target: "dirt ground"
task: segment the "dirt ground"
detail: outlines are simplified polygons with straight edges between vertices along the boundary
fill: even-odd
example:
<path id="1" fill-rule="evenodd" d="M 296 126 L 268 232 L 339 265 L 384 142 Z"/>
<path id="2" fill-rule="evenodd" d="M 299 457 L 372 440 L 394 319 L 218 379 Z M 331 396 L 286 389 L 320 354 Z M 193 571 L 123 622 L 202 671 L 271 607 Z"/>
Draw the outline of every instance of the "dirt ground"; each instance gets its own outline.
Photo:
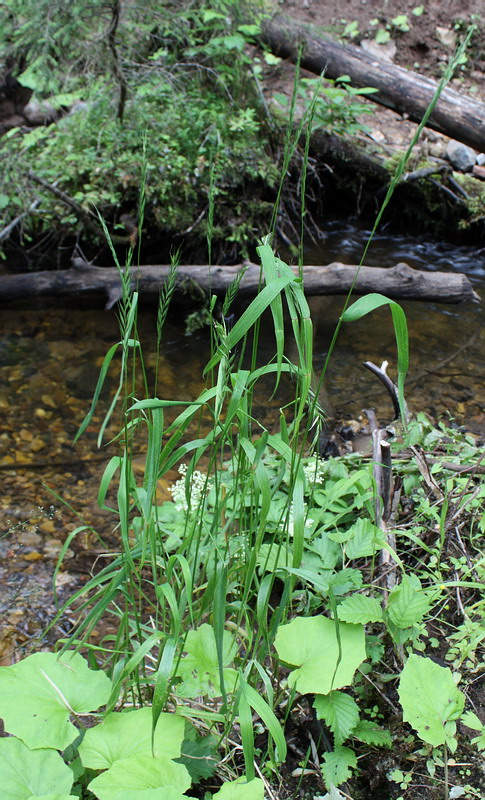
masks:
<path id="1" fill-rule="evenodd" d="M 475 21 L 477 27 L 464 61 L 449 86 L 479 101 L 485 101 L 485 0 L 396 0 L 273 0 L 275 11 L 313 25 L 330 35 L 341 38 L 350 45 L 364 47 L 396 64 L 439 81 L 452 53 L 466 33 L 470 24 Z M 375 114 L 364 122 L 377 134 L 376 141 L 402 148 L 409 140 L 417 126 L 395 113 L 375 105 Z M 431 131 L 430 140 L 446 138 Z M 376 38 L 389 38 L 384 44 L 378 44 Z"/>

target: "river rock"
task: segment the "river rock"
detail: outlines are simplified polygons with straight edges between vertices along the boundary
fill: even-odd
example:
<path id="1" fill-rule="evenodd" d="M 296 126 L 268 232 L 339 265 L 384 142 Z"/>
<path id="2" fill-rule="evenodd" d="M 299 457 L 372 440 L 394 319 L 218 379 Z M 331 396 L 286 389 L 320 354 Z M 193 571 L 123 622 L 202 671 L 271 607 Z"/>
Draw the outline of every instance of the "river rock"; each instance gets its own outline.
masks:
<path id="1" fill-rule="evenodd" d="M 485 164 L 485 153 L 479 153 L 476 159 L 476 163 L 480 166 L 484 166 Z"/>
<path id="2" fill-rule="evenodd" d="M 446 151 L 446 156 L 450 162 L 456 169 L 464 172 L 471 171 L 476 162 L 476 152 L 469 147 L 455 140 L 451 140 L 447 146 Z"/>
<path id="3" fill-rule="evenodd" d="M 482 180 L 485 180 L 485 166 L 475 165 L 474 165 L 472 170 L 472 174 L 476 177 Z"/>

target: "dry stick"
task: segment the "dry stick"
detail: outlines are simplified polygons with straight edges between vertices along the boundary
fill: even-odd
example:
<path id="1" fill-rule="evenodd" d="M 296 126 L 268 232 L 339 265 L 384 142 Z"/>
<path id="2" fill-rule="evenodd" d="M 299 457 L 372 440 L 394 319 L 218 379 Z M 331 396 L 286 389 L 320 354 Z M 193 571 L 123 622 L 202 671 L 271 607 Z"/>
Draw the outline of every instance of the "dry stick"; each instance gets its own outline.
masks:
<path id="1" fill-rule="evenodd" d="M 396 419 L 399 419 L 400 411 L 398 395 L 398 388 L 393 382 L 387 374 L 388 361 L 383 361 L 380 368 L 372 362 L 368 361 L 362 364 L 377 377 L 383 384 L 391 398 Z"/>
<path id="2" fill-rule="evenodd" d="M 114 74 L 119 86 L 119 97 L 117 115 L 118 119 L 122 124 L 128 88 L 126 80 L 123 73 L 116 42 L 116 35 L 119 22 L 121 6 L 120 0 L 115 0 L 111 7 L 112 16 L 110 24 L 107 31 L 108 44 L 112 54 L 114 66 Z"/>
<path id="3" fill-rule="evenodd" d="M 26 175 L 36 183 L 46 189 L 53 194 L 65 204 L 71 208 L 79 219 L 85 226 L 89 230 L 95 235 L 104 239 L 104 233 L 101 227 L 97 225 L 91 217 L 79 203 L 63 191 L 36 174 L 29 170 Z"/>
<path id="4" fill-rule="evenodd" d="M 20 222 L 40 205 L 41 200 L 38 197 L 29 207 L 28 209 L 16 217 L 9 223 L 0 231 L 0 241 L 2 241 L 7 238 L 8 238 L 11 232 Z"/>

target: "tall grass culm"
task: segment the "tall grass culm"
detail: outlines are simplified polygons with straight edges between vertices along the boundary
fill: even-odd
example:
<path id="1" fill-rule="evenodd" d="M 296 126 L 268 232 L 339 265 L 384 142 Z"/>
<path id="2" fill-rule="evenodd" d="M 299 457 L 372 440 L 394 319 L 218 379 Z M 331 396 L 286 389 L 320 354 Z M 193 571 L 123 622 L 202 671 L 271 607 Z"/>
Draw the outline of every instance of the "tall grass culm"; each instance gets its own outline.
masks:
<path id="1" fill-rule="evenodd" d="M 330 667 L 330 692 L 348 684 L 339 682 L 340 671 L 350 659 L 346 624 L 340 622 L 336 599 L 362 586 L 354 561 L 385 546 L 369 523 L 361 522 L 360 547 L 349 548 L 343 532 L 355 523 L 355 513 L 341 499 L 352 485 L 362 515 L 373 519 L 373 485 L 369 469 L 333 477 L 328 489 L 323 481 L 325 467 L 308 447 L 317 404 L 313 375 L 313 324 L 304 291 L 301 242 L 298 273 L 275 255 L 268 235 L 257 249 L 261 264 L 261 290 L 230 328 L 225 322 L 235 301 L 241 275 L 228 291 L 220 318 L 212 317 L 212 350 L 205 369 L 206 388 L 191 401 L 163 397 L 156 367 L 154 397 L 150 392 L 137 330 L 138 296 L 128 267 L 118 265 L 123 293 L 118 307 L 121 339 L 106 354 L 91 406 L 77 436 L 91 423 L 108 371 L 114 368 L 114 354 L 121 352 L 117 390 L 99 432 L 100 445 L 115 409 L 122 408 L 117 454 L 109 459 L 100 483 L 98 503 L 111 517 L 121 545 L 110 561 L 58 611 L 74 605 L 78 621 L 72 634 L 62 642 L 62 650 L 81 649 L 102 662 L 113 683 L 107 711 L 126 705 L 151 705 L 153 734 L 163 711 L 170 710 L 196 721 L 200 732 L 216 734 L 213 752 L 219 747 L 231 769 L 230 752 L 242 753 L 246 779 L 251 782 L 259 768 L 255 760 L 256 718 L 260 719 L 268 736 L 257 760 L 271 771 L 285 760 L 287 749 L 283 725 L 299 686 L 297 679 L 289 681 L 281 663 L 296 663 L 282 655 L 282 633 L 297 615 L 326 611 L 334 627 L 335 658 Z M 350 307 L 348 295 L 318 382 L 322 383 L 343 322 L 358 318 L 387 302 L 390 306 L 397 340 L 399 400 L 404 420 L 404 381 L 408 365 L 407 323 L 400 307 L 380 295 L 366 296 Z M 260 382 L 271 380 L 276 388 L 283 377 L 292 377 L 293 397 L 269 428 L 256 418 L 254 398 Z M 469 40 L 471 31 L 447 70 L 425 116 L 396 171 L 362 257 L 362 264 L 373 236 L 419 136 Z M 164 325 L 176 283 L 178 256 L 174 256 L 168 281 L 161 290 L 157 321 L 157 350 L 160 354 Z M 271 314 L 275 356 L 260 367 L 258 356 L 261 317 L 266 311 Z M 292 137 L 294 99 L 283 162 L 288 165 L 305 125 L 311 123 L 312 107 Z M 94 645 L 89 636 L 107 616 L 116 623 L 116 633 Z M 140 440 L 146 452 L 142 479 L 133 470 L 133 454 Z M 286 318 L 296 345 L 294 363 L 285 356 Z M 157 489 L 161 478 L 172 482 L 172 497 L 160 503 Z M 325 772 L 327 786 L 339 783 L 337 772 Z M 211 186 L 214 193 L 217 171 L 211 171 Z"/>

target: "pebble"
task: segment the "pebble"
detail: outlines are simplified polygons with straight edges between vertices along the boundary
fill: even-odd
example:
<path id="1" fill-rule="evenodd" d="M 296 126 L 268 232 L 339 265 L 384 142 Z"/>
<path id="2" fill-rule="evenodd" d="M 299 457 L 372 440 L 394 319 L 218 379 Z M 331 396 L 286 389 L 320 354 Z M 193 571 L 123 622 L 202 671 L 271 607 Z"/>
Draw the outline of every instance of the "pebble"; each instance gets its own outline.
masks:
<path id="1" fill-rule="evenodd" d="M 448 144 L 446 150 L 446 156 L 452 165 L 458 170 L 465 172 L 471 171 L 476 162 L 476 155 L 475 151 L 460 142 L 452 139 Z"/>
<path id="2" fill-rule="evenodd" d="M 474 165 L 472 169 L 472 174 L 476 177 L 482 180 L 485 180 L 485 166 L 475 165 Z"/>

